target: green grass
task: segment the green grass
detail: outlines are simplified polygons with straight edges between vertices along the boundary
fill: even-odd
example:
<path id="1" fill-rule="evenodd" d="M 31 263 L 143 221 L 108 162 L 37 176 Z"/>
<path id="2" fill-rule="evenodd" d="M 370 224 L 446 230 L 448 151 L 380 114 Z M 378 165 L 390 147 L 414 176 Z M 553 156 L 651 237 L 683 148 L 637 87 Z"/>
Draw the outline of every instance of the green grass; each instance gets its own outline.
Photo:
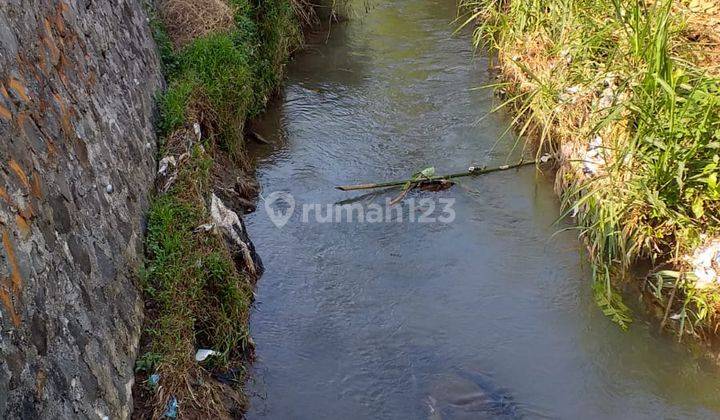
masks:
<path id="1" fill-rule="evenodd" d="M 220 145 L 227 151 L 234 152 L 242 147 L 244 121 L 263 110 L 269 97 L 280 83 L 284 68 L 284 64 L 290 54 L 302 41 L 299 23 L 288 0 L 268 0 L 255 5 L 243 0 L 233 0 L 229 3 L 235 8 L 235 27 L 230 32 L 214 34 L 195 40 L 179 51 L 174 51 L 161 23 L 154 19 L 153 30 L 156 37 L 169 86 L 167 91 L 159 100 L 161 112 L 160 133 L 166 134 L 182 125 L 187 109 L 192 106 L 209 106 L 214 118 Z M 191 104 L 193 99 L 204 103 Z"/>
<path id="2" fill-rule="evenodd" d="M 209 189 L 211 159 L 197 148 L 193 157 L 182 170 L 177 181 L 169 192 L 156 198 L 149 213 L 146 246 L 148 257 L 145 279 L 145 290 L 148 296 L 157 306 L 159 316 L 151 328 L 152 354 L 163 355 L 159 362 L 173 366 L 191 364 L 195 348 L 209 348 L 222 352 L 225 357 L 243 355 L 248 346 L 247 318 L 252 300 L 252 288 L 249 281 L 236 269 L 221 237 L 210 233 L 199 233 L 195 231 L 196 227 L 211 222 L 202 193 Z"/>
<path id="3" fill-rule="evenodd" d="M 180 70 L 180 65 L 178 62 L 173 46 L 172 42 L 162 21 L 157 15 L 154 10 L 150 9 L 147 11 L 149 18 L 149 25 L 154 39 L 157 46 L 161 62 L 162 72 L 166 79 L 174 79 Z"/>
<path id="4" fill-rule="evenodd" d="M 604 172 L 586 180 L 569 170 L 560 171 L 561 196 L 566 215 L 578 208 L 579 235 L 588 243 L 594 268 L 596 298 L 605 313 L 624 328 L 629 325 L 631 315 L 613 288 L 635 262 L 646 260 L 656 267 L 671 266 L 677 273 L 689 270 L 682 257 L 699 245 L 703 234 L 712 237 L 720 234 L 720 195 L 717 178 L 720 143 L 720 81 L 694 65 L 690 51 L 695 45 L 683 36 L 684 20 L 668 0 L 648 5 L 641 1 L 596 0 L 509 1 L 469 0 L 463 5 L 468 12 L 466 23 L 480 21 L 474 36 L 475 44 L 496 51 L 507 80 L 508 104 L 515 109 L 520 134 L 527 134 L 539 142 L 539 150 L 559 152 L 565 144 L 585 145 L 594 135 L 601 135 L 607 159 Z M 678 283 L 671 276 L 655 288 L 658 304 L 681 312 L 678 333 L 715 330 L 716 316 L 712 307 L 718 296 L 717 290 L 699 291 L 688 278 Z M 602 110 L 597 104 L 607 78 L 613 78 L 613 102 Z M 564 91 L 578 86 L 577 103 L 567 104 L 561 100 Z M 679 297 L 670 302 L 670 291 L 675 289 Z"/>
<path id="5" fill-rule="evenodd" d="M 192 95 L 196 88 L 196 82 L 192 79 L 178 79 L 170 82 L 167 91 L 159 97 L 158 106 L 160 114 L 160 118 L 158 124 L 158 131 L 161 136 L 166 136 L 183 125 L 186 121 L 186 112 L 189 106 Z"/>

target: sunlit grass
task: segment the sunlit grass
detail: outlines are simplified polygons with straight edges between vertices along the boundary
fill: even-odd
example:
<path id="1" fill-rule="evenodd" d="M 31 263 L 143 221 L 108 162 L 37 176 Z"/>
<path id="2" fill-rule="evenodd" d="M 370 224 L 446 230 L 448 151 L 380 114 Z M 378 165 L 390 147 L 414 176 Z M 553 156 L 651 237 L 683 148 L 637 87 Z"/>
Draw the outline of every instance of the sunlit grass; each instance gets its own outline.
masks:
<path id="1" fill-rule="evenodd" d="M 691 41 L 682 34 L 686 26 L 682 3 L 605 0 L 549 0 L 545 1 L 467 0 L 462 3 L 466 13 L 459 21 L 477 25 L 473 38 L 476 45 L 494 51 L 509 86 L 505 87 L 507 102 L 518 114 L 514 126 L 541 150 L 555 153 L 561 162 L 556 183 L 566 214 L 576 214 L 581 233 L 591 253 L 597 300 L 605 313 L 624 328 L 630 321 L 628 310 L 612 287 L 637 260 L 648 260 L 655 266 L 668 265 L 680 273 L 688 269 L 683 257 L 699 245 L 703 237 L 717 235 L 720 228 L 717 174 L 720 143 L 720 81 L 693 62 Z M 679 331 L 714 330 L 716 292 L 696 290 L 687 278 L 677 284 L 672 278 L 657 288 L 657 303 L 682 312 Z M 601 137 L 602 168 L 590 176 L 582 174 L 582 158 L 592 138 Z M 673 288 L 678 296 L 670 302 L 669 293 Z"/>

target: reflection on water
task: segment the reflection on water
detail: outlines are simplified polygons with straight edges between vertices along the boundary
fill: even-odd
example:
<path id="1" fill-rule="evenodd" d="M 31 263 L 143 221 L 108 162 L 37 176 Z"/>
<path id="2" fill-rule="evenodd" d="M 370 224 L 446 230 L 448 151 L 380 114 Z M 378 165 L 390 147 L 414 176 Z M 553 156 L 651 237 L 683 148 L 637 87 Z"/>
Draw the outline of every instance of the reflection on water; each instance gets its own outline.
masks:
<path id="1" fill-rule="evenodd" d="M 719 381 L 681 346 L 639 319 L 628 334 L 620 331 L 601 315 L 591 299 L 588 268 L 582 265 L 581 246 L 571 232 L 552 235 L 563 226 L 552 225 L 559 211 L 548 177 L 528 168 L 463 181 L 452 189 L 435 193 L 415 193 L 412 197 L 456 198 L 454 223 L 352 223 L 334 224 L 302 223 L 297 211 L 281 230 L 275 227 L 261 208 L 248 218 L 248 228 L 266 263 L 266 273 L 259 283 L 251 328 L 257 346 L 253 380 L 247 385 L 253 397 L 249 418 L 476 418 L 499 417 L 600 418 L 717 417 Z M 335 185 L 402 177 L 427 166 L 435 166 L 440 173 L 453 172 L 478 163 L 503 163 L 509 148 L 490 150 L 508 121 L 498 114 L 476 123 L 494 105 L 490 91 L 471 89 L 488 83 L 486 60 L 473 56 L 468 35 L 452 37 L 455 2 L 447 0 L 398 0 L 374 6 L 366 15 L 335 27 L 329 37 L 311 45 L 291 63 L 284 96 L 262 122 L 261 133 L 276 144 L 258 149 L 258 175 L 266 194 L 279 190 L 290 192 L 297 203 L 335 203 L 362 195 L 333 190 Z M 384 202 L 392 191 L 363 198 Z"/>

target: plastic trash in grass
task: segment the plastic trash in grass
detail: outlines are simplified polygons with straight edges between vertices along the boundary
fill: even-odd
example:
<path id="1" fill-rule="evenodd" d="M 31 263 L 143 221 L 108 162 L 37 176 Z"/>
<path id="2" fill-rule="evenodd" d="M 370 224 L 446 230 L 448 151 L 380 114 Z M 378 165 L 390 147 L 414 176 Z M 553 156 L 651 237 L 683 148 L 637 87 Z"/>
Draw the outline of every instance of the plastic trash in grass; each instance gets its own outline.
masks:
<path id="1" fill-rule="evenodd" d="M 605 159 L 603 155 L 603 141 L 601 136 L 596 135 L 589 143 L 582 159 L 583 161 L 583 173 L 587 176 L 592 177 L 598 174 L 605 165 Z"/>
<path id="2" fill-rule="evenodd" d="M 720 285 L 720 238 L 715 238 L 705 242 L 705 243 L 696 249 L 688 259 L 691 266 L 693 274 L 697 277 L 695 284 L 696 288 L 706 288 Z"/>
<path id="3" fill-rule="evenodd" d="M 199 362 L 201 362 L 205 361 L 208 357 L 220 355 L 221 354 L 220 352 L 209 349 L 198 349 L 195 355 L 195 360 Z"/>
<path id="4" fill-rule="evenodd" d="M 165 412 L 163 414 L 164 417 L 169 418 L 177 418 L 179 405 L 176 397 L 172 396 L 169 401 L 166 408 Z"/>
<path id="5" fill-rule="evenodd" d="M 160 377 L 160 373 L 155 373 L 151 375 L 150 375 L 147 381 L 148 384 L 151 390 L 156 390 L 159 384 Z"/>

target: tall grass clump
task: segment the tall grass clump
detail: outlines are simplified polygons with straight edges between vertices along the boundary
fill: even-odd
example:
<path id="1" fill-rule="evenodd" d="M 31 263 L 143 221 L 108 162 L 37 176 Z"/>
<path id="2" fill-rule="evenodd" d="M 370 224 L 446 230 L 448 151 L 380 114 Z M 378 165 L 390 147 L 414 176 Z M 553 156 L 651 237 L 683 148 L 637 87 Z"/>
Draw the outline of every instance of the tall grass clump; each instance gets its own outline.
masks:
<path id="1" fill-rule="evenodd" d="M 183 120 L 181 116 L 191 107 L 206 118 L 204 123 L 211 126 L 220 146 L 232 154 L 241 153 L 245 119 L 259 113 L 281 80 L 285 61 L 291 52 L 301 44 L 302 38 L 299 24 L 289 0 L 269 0 L 256 3 L 246 0 L 214 0 L 206 2 L 213 10 L 206 13 L 196 10 L 205 6 L 182 0 L 163 0 L 159 5 L 161 17 L 183 16 L 183 23 L 159 21 L 154 26 L 169 87 L 160 100 L 161 117 L 160 131 L 166 133 L 180 126 Z M 213 23 L 213 31 L 191 30 L 183 31 L 183 27 L 202 26 L 209 18 Z"/>
<path id="2" fill-rule="evenodd" d="M 645 261 L 652 267 L 646 285 L 665 325 L 672 326 L 680 333 L 703 335 L 717 330 L 718 286 L 698 283 L 689 256 L 720 233 L 718 174 L 720 147 L 720 80 L 708 64 L 697 59 L 699 51 L 710 48 L 693 33 L 694 12 L 682 1 L 559 0 L 531 1 L 465 0 L 463 6 L 465 24 L 477 24 L 473 38 L 476 45 L 494 52 L 503 80 L 498 86 L 506 99 L 503 104 L 513 108 L 519 134 L 540 152 L 553 152 L 559 162 L 555 186 L 562 198 L 564 214 L 576 217 L 580 236 L 586 241 L 593 266 L 595 296 L 603 311 L 625 329 L 631 321 L 629 311 L 616 291 L 636 262 Z"/>

